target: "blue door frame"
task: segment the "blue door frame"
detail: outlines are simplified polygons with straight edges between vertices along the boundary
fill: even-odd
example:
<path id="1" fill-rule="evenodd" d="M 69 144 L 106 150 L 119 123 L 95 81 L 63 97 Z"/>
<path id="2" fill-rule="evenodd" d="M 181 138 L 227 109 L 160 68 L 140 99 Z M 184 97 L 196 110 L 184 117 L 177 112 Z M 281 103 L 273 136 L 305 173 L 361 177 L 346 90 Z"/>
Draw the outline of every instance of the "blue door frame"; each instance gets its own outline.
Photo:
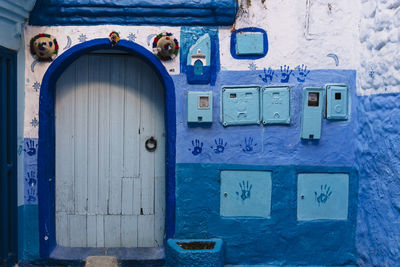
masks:
<path id="1" fill-rule="evenodd" d="M 176 122 L 175 89 L 174 84 L 172 79 L 158 58 L 154 56 L 151 52 L 136 43 L 125 40 L 120 40 L 116 46 L 112 46 L 108 38 L 96 39 L 76 45 L 63 53 L 50 65 L 46 72 L 42 81 L 40 93 L 39 120 L 38 182 L 39 212 L 39 226 L 40 256 L 43 258 L 57 258 L 57 255 L 64 255 L 71 251 L 57 245 L 55 231 L 55 125 L 54 116 L 55 88 L 57 80 L 66 68 L 75 60 L 80 56 L 96 50 L 111 49 L 123 50 L 147 62 L 155 71 L 164 85 L 165 89 L 165 117 L 167 132 L 166 163 L 166 205 L 165 228 L 165 239 L 173 237 L 175 229 L 175 156 Z M 68 256 L 78 260 L 83 260 L 89 249 L 84 249 L 80 254 Z"/>
<path id="2" fill-rule="evenodd" d="M 0 265 L 5 266 L 12 265 L 17 259 L 17 168 L 17 76 L 17 63 L 16 52 L 5 48 L 0 47 Z"/>

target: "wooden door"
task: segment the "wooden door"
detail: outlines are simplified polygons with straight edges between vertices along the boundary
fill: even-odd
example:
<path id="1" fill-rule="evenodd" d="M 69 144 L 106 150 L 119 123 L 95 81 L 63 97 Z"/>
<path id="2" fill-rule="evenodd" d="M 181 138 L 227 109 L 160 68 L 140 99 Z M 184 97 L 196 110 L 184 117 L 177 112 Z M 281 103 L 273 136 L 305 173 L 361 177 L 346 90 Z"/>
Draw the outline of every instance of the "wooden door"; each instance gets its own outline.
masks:
<path id="1" fill-rule="evenodd" d="M 155 73 L 145 62 L 132 56 L 112 54 L 89 54 L 80 58 L 65 71 L 57 82 L 55 107 L 56 141 L 56 244 L 67 247 L 157 247 L 163 245 L 165 208 L 165 142 L 166 138 L 164 122 L 164 87 Z M 152 137 L 157 141 L 156 151 L 148 151 L 145 146 L 146 140 Z"/>
<path id="2" fill-rule="evenodd" d="M 17 85 L 17 67 L 16 52 L 0 47 L 0 266 L 12 266 L 17 260 L 17 191 Z"/>

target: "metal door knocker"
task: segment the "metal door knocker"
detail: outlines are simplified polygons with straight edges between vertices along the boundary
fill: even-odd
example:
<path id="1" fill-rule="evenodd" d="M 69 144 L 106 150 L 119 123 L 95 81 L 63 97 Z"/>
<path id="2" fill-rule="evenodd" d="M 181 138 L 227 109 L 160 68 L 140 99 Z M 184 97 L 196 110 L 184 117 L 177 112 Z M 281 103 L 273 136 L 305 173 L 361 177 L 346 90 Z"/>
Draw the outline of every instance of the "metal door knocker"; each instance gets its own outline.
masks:
<path id="1" fill-rule="evenodd" d="M 157 141 L 153 136 L 151 137 L 150 138 L 146 140 L 145 145 L 146 149 L 150 152 L 154 152 L 156 150 L 157 146 Z"/>

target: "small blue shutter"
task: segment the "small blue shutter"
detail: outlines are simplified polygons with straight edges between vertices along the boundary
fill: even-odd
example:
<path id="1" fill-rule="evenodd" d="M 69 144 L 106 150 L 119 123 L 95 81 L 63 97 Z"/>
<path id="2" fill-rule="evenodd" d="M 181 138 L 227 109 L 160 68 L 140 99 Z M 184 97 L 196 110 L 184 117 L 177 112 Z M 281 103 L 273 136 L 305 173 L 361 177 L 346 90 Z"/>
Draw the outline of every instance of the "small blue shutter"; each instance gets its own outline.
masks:
<path id="1" fill-rule="evenodd" d="M 201 60 L 197 60 L 196 62 L 195 60 L 194 67 L 194 74 L 197 75 L 202 75 L 203 73 L 203 62 L 202 64 Z"/>

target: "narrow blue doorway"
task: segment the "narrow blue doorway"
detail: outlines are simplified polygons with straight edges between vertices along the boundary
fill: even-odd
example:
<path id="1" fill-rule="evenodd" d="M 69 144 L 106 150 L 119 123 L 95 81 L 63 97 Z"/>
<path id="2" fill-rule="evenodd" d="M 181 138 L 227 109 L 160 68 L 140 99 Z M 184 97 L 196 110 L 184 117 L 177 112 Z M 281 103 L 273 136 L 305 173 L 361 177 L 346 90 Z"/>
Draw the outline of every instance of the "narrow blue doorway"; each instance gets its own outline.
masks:
<path id="1" fill-rule="evenodd" d="M 1 266 L 10 266 L 17 261 L 17 148 L 17 122 L 17 107 L 16 84 L 16 52 L 0 47 L 0 260 Z"/>

